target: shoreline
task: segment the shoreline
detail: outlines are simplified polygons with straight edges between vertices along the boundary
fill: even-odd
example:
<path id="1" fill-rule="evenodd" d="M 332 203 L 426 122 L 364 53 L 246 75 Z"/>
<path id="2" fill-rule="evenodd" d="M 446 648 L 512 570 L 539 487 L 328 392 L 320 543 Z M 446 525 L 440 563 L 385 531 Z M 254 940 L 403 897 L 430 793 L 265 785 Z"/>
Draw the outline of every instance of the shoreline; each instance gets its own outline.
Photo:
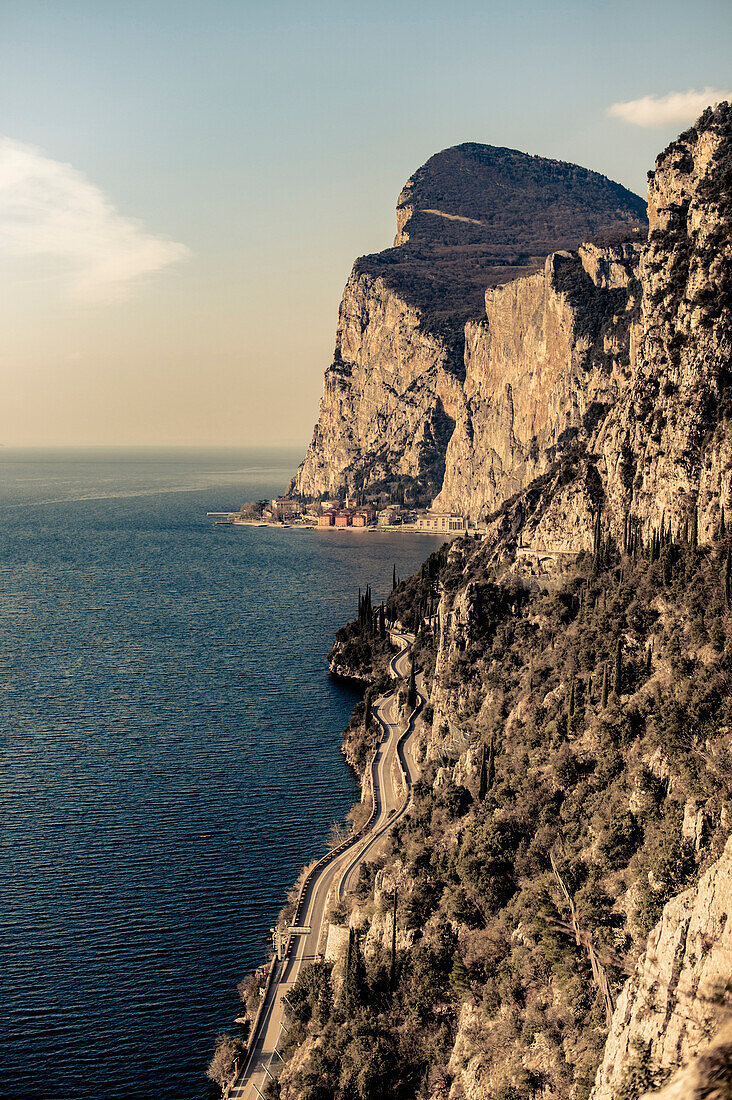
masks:
<path id="1" fill-rule="evenodd" d="M 403 533 L 424 535 L 433 538 L 442 538 L 446 540 L 472 534 L 483 534 L 480 530 L 446 532 L 426 529 L 413 524 L 405 524 L 382 526 L 373 525 L 360 527 L 311 524 L 300 523 L 286 524 L 279 522 L 248 520 L 229 521 L 225 520 L 219 520 L 214 522 L 213 526 L 266 528 L 283 530 L 314 531 L 329 533 L 385 533 L 396 534 Z"/>
<path id="2" fill-rule="evenodd" d="M 410 807 L 412 795 L 405 764 L 402 758 L 404 741 L 414 732 L 416 719 L 426 701 L 419 687 L 416 702 L 407 717 L 404 730 L 397 734 L 394 750 L 401 775 L 404 800 L 398 811 L 392 810 L 360 850 L 359 843 L 370 835 L 383 812 L 376 797 L 375 776 L 380 756 L 381 737 L 362 773 L 345 749 L 345 734 L 340 750 L 357 780 L 360 796 L 352 808 L 371 802 L 371 811 L 366 821 L 339 844 L 326 850 L 313 864 L 304 868 L 294 885 L 297 893 L 292 920 L 296 926 L 302 923 L 312 883 L 327 867 L 353 848 L 357 850 L 355 857 L 340 875 L 337 888 L 337 898 L 347 877 L 362 860 L 370 849 Z M 254 1017 L 250 1018 L 246 1008 L 235 1021 L 240 1027 L 247 1018 L 251 1024 L 242 1049 L 243 1061 L 236 1059 L 234 1076 L 222 1089 L 223 1098 L 237 1100 L 241 1091 L 248 1088 L 255 1049 L 264 1039 L 260 1033 L 264 1018 L 271 1015 L 277 995 L 272 986 L 284 983 L 286 971 L 302 952 L 297 939 L 289 937 L 283 957 L 274 953 L 261 969 L 266 970 L 266 977 Z M 397 662 L 409 652 L 414 640 L 412 635 L 389 628 L 389 636 L 393 646 L 403 643 L 388 661 L 393 685 L 385 698 L 395 693 L 404 673 L 397 670 Z M 357 684 L 352 678 L 335 675 L 331 669 L 329 675 L 343 682 L 349 681 L 363 691 L 374 681 L 372 677 L 365 677 Z M 324 947 L 321 942 L 328 923 L 323 915 L 318 934 L 318 946 Z M 383 729 L 387 728 L 379 713 L 375 712 L 374 717 Z M 297 973 L 297 977 L 305 959 L 303 955 Z"/>

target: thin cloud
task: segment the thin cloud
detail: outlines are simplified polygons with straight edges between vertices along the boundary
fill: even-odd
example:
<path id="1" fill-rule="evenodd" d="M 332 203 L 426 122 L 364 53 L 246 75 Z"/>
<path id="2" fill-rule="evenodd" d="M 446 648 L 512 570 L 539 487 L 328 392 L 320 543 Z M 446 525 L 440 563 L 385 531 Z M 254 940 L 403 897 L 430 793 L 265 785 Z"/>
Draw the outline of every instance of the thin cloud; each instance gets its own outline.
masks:
<path id="1" fill-rule="evenodd" d="M 692 122 L 708 107 L 727 100 L 732 100 L 732 92 L 716 90 L 708 87 L 701 91 L 672 92 L 664 96 L 649 95 L 632 101 L 616 103 L 607 108 L 606 114 L 612 117 L 619 118 L 633 125 L 648 128 L 661 127 L 671 124 L 682 124 Z"/>
<path id="2" fill-rule="evenodd" d="M 97 302 L 124 297 L 140 278 L 187 258 L 191 253 L 185 245 L 148 233 L 138 221 L 120 214 L 101 190 L 71 165 L 51 159 L 33 146 L 7 138 L 0 138 L 0 254 L 20 259 L 47 261 L 49 273 L 62 278 L 74 296 L 86 301 Z"/>

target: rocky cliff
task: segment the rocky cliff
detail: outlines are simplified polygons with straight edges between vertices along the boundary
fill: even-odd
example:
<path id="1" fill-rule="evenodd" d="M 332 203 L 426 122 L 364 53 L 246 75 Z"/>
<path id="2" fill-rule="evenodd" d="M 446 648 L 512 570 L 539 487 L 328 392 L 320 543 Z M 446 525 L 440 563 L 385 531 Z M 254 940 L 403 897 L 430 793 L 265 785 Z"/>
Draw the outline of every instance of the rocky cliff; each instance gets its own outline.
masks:
<path id="1" fill-rule="evenodd" d="M 598 220 L 624 222 L 627 232 L 538 260 L 538 242 L 523 225 L 529 243 L 510 251 L 508 227 L 529 218 L 520 203 L 495 233 L 487 211 L 497 180 L 482 169 L 475 176 L 485 190 L 482 206 L 457 200 L 464 181 L 452 150 L 433 159 L 409 183 L 400 199 L 396 248 L 356 264 L 343 299 L 334 363 L 326 375 L 325 392 L 313 443 L 292 487 L 306 494 L 349 488 L 411 492 L 413 500 L 483 519 L 561 464 L 573 464 L 597 484 L 591 508 L 579 507 L 565 489 L 556 530 L 545 521 L 541 536 L 549 550 L 587 541 L 595 507 L 605 510 L 616 536 L 630 515 L 646 533 L 663 523 L 696 528 L 702 541 L 713 535 L 732 484 L 728 398 L 732 348 L 729 309 L 732 262 L 731 107 L 724 104 L 709 110 L 659 157 L 648 187 L 649 237 L 645 246 L 630 238 L 639 209 L 605 180 L 616 208 L 596 189 Z M 470 278 L 455 299 L 453 274 L 468 255 Z M 445 267 L 436 243 L 446 224 L 456 236 L 444 238 Z M 492 252 L 477 242 L 490 221 Z M 436 272 L 430 292 L 422 283 L 425 271 Z M 504 163 L 500 183 L 508 188 L 511 175 Z M 539 175 L 545 162 L 529 157 Z M 569 232 L 567 219 L 554 232 Z M 407 249 L 401 265 L 392 258 Z"/>
<path id="2" fill-rule="evenodd" d="M 618 518 L 623 511 L 633 512 L 647 525 L 659 526 L 663 516 L 677 528 L 698 523 L 700 539 L 709 539 L 717 528 L 721 503 L 729 497 L 732 456 L 728 427 L 732 324 L 730 310 L 732 299 L 732 106 L 725 103 L 710 111 L 660 155 L 649 179 L 649 241 L 641 256 L 642 316 L 631 383 L 595 442 L 611 509 Z"/>
<path id="3" fill-rule="evenodd" d="M 647 947 L 619 997 L 591 1100 L 615 1100 L 632 1075 L 646 1074 L 646 1084 L 658 1083 L 679 1067 L 685 1067 L 730 1018 L 732 985 L 732 924 L 729 919 L 732 902 L 732 839 L 719 860 L 702 876 L 697 886 L 667 903 L 662 918 L 649 937 Z"/>
<path id="4" fill-rule="evenodd" d="M 422 771 L 409 809 L 332 922 L 354 930 L 353 967 L 333 986 L 329 961 L 300 976 L 279 1095 L 286 1100 L 415 1100 L 636 1100 L 660 1088 L 659 1100 L 732 1095 L 732 1042 L 724 1027 L 730 1011 L 732 868 L 732 553 L 728 384 L 732 349 L 732 107 L 711 109 L 660 156 L 649 182 L 650 238 L 645 246 L 625 239 L 555 250 L 536 268 L 482 289 L 483 317 L 460 317 L 465 340 L 462 376 L 441 335 L 426 330 L 423 307 L 383 279 L 382 318 L 393 305 L 394 335 L 415 402 L 434 392 L 453 427 L 442 460 L 434 431 L 421 452 L 433 454 L 432 483 L 445 463 L 439 504 L 487 516 L 485 538 L 464 537 L 441 549 L 386 598 L 388 618 L 416 625 L 415 660 L 428 687 L 417 749 Z M 370 326 L 367 313 L 342 325 L 343 345 L 357 348 L 343 374 L 342 423 L 323 426 L 327 438 L 343 437 L 352 421 L 354 367 Z M 416 184 L 401 199 L 396 251 L 407 248 L 446 202 L 421 209 Z M 337 650 L 374 677 L 378 666 L 363 621 L 341 632 Z M 346 735 L 354 761 L 374 750 L 361 710 Z M 408 442 L 417 430 L 394 392 L 392 417 Z M 427 484 L 418 447 L 409 452 L 415 493 Z M 349 437 L 349 471 L 366 471 L 358 439 Z M 431 381 L 422 391 L 417 360 L 431 354 Z M 481 211 L 469 205 L 459 211 L 472 233 Z M 390 476 L 386 449 L 372 484 Z M 380 447 L 389 447 L 391 417 L 384 422 Z M 361 283 L 366 271 L 353 275 L 353 310 Z M 357 393 L 370 384 L 363 370 Z"/>
<path id="5" fill-rule="evenodd" d="M 448 449 L 445 480 L 436 504 L 477 516 L 490 512 L 561 462 L 574 462 L 581 478 L 564 477 L 556 523 L 548 522 L 548 501 L 539 501 L 540 518 L 527 519 L 526 541 L 546 549 L 587 546 L 594 508 L 602 508 L 616 537 L 630 515 L 647 535 L 664 522 L 678 531 L 695 527 L 701 540 L 709 540 L 718 528 L 722 503 L 729 499 L 732 457 L 729 431 L 730 324 L 732 108 L 724 104 L 708 112 L 660 156 L 649 181 L 650 236 L 646 247 L 580 248 L 577 254 L 549 257 L 544 273 L 486 293 L 486 320 L 467 326 L 465 396 Z M 595 485 L 593 507 L 584 507 L 588 469 Z M 538 511 L 527 498 L 526 517 Z"/>
<path id="6" fill-rule="evenodd" d="M 548 257 L 541 272 L 486 291 L 484 319 L 465 326 L 465 378 L 454 431 L 448 446 L 443 487 L 433 506 L 481 519 L 550 468 L 558 458 L 590 445 L 629 381 L 635 358 L 641 293 L 637 277 L 641 245 L 629 243 L 601 249 L 593 245 L 582 246 L 577 253 L 559 252 Z"/>
<path id="7" fill-rule="evenodd" d="M 646 236 L 643 200 L 603 177 L 573 165 L 483 145 L 465 144 L 435 155 L 409 180 L 398 200 L 395 247 L 356 261 L 342 298 L 333 363 L 326 373 L 319 418 L 308 453 L 289 489 L 302 495 L 332 494 L 343 489 L 392 492 L 420 503 L 430 503 L 444 484 L 446 451 L 458 419 L 465 420 L 466 324 L 483 316 L 486 288 L 544 269 L 545 256 L 558 249 L 575 248 L 587 238 Z"/>

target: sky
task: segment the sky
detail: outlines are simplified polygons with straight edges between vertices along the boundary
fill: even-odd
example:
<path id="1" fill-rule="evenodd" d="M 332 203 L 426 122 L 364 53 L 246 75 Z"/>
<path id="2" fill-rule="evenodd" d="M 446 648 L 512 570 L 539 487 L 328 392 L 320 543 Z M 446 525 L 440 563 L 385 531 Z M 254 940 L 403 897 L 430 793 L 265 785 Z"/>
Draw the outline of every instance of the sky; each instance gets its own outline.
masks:
<path id="1" fill-rule="evenodd" d="M 330 3 L 231 0 L 1 1 L 0 6 L 0 190 L 0 446 L 303 444 L 309 441 L 333 345 L 340 295 L 355 257 L 390 246 L 395 230 L 394 206 L 404 182 L 432 153 L 464 141 L 483 142 L 580 163 L 642 194 L 656 155 L 715 98 L 732 98 L 732 8 L 727 0 L 550 0 Z"/>

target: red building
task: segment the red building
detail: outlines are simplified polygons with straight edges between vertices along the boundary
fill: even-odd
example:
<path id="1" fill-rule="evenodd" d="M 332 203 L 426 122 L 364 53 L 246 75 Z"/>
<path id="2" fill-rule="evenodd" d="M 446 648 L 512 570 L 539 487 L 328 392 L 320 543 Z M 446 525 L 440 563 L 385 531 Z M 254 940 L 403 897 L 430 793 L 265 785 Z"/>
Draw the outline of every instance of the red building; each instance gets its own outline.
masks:
<path id="1" fill-rule="evenodd" d="M 331 512 L 324 512 L 318 516 L 318 526 L 333 526 L 334 522 L 334 514 Z"/>
<path id="2" fill-rule="evenodd" d="M 352 516 L 349 512 L 343 511 L 335 513 L 335 527 L 346 527 L 352 525 Z"/>

